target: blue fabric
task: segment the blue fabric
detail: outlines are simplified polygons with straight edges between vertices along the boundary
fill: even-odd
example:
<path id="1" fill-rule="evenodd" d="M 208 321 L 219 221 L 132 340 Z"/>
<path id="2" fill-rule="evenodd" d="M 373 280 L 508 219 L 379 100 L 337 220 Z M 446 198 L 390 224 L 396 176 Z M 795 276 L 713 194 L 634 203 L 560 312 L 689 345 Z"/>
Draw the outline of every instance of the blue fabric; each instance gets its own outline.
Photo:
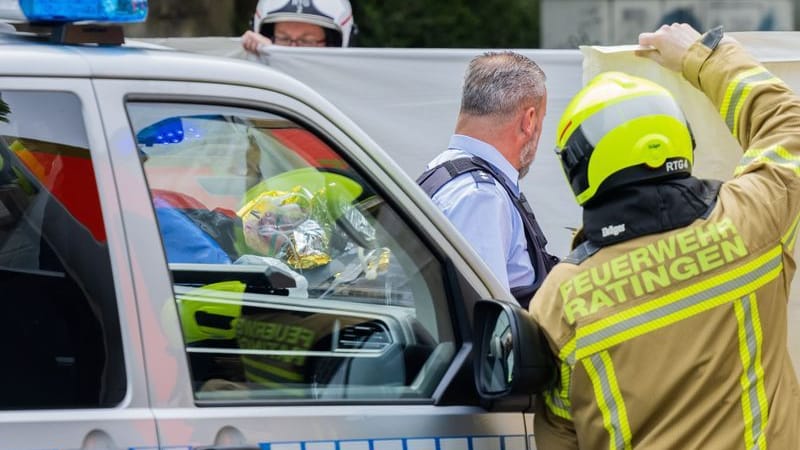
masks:
<path id="1" fill-rule="evenodd" d="M 530 285 L 536 280 L 528 251 L 523 222 L 510 197 L 500 183 L 477 183 L 471 174 L 467 173 L 455 178 L 443 186 L 432 198 L 434 203 L 439 207 L 488 265 L 499 280 L 509 289 L 517 287 Z M 463 135 L 454 135 L 450 141 L 448 150 L 440 154 L 429 163 L 427 168 L 432 168 L 446 161 L 466 157 L 477 156 L 491 164 L 508 177 L 516 188 L 518 193 L 518 171 L 492 146 L 479 140 Z"/>
<path id="2" fill-rule="evenodd" d="M 196 263 L 219 264 L 231 264 L 230 258 L 214 240 L 179 210 L 171 207 L 156 207 L 155 209 L 168 263 Z"/>

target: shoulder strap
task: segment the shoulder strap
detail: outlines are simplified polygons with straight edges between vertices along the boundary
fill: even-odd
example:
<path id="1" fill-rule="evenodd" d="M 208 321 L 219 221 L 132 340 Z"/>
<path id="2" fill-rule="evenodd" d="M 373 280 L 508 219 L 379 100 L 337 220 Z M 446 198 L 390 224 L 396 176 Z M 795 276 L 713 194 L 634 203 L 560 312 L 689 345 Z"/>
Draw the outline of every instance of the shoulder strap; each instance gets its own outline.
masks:
<path id="1" fill-rule="evenodd" d="M 522 297 L 528 302 L 532 295 L 539 288 L 547 273 L 559 262 L 558 258 L 546 252 L 547 241 L 524 194 L 515 190 L 511 181 L 507 176 L 487 162 L 474 156 L 471 162 L 481 167 L 494 176 L 506 190 L 522 220 L 529 249 L 529 254 L 536 278 L 534 284 L 515 296 L 519 301 Z"/>
<path id="2" fill-rule="evenodd" d="M 537 246 L 542 249 L 546 246 L 547 241 L 536 219 L 532 209 L 524 194 L 516 192 L 513 188 L 513 184 L 508 177 L 485 161 L 473 156 L 472 160 L 477 165 L 493 175 L 501 184 L 504 187 L 522 218 L 526 229 L 530 229 L 536 240 Z"/>
<path id="3" fill-rule="evenodd" d="M 512 293 L 524 307 L 541 284 L 547 274 L 559 260 L 545 251 L 547 242 L 530 206 L 524 196 L 513 188 L 513 184 L 507 176 L 483 159 L 474 156 L 470 158 L 459 158 L 445 162 L 424 172 L 416 181 L 431 198 L 443 186 L 452 179 L 464 173 L 471 172 L 476 182 L 498 182 L 507 192 L 522 220 L 529 249 L 529 255 L 536 279 L 533 285 L 520 287 L 512 289 Z"/>
<path id="4" fill-rule="evenodd" d="M 416 181 L 429 197 L 433 197 L 447 182 L 460 175 L 466 173 L 471 173 L 476 183 L 494 183 L 494 178 L 481 167 L 473 163 L 472 158 L 460 158 L 447 161 L 424 172 L 418 177 Z"/>

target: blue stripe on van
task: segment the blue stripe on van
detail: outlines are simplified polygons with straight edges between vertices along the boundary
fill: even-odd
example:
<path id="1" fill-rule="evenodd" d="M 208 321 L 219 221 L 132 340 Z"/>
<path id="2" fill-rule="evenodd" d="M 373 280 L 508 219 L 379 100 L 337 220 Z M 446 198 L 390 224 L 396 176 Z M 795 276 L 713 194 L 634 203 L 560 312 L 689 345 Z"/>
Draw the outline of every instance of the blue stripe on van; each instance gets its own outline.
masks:
<path id="1" fill-rule="evenodd" d="M 527 450 L 526 440 L 533 436 L 517 435 L 452 436 L 405 437 L 365 439 L 286 441 L 259 442 L 260 450 Z M 192 446 L 169 446 L 167 447 L 133 447 L 128 450 L 193 450 Z"/>
<path id="2" fill-rule="evenodd" d="M 526 450 L 527 435 L 486 435 L 484 436 L 441 436 L 419 437 L 405 437 L 366 439 L 325 440 L 303 441 L 281 441 L 263 442 L 259 444 L 262 450 Z"/>

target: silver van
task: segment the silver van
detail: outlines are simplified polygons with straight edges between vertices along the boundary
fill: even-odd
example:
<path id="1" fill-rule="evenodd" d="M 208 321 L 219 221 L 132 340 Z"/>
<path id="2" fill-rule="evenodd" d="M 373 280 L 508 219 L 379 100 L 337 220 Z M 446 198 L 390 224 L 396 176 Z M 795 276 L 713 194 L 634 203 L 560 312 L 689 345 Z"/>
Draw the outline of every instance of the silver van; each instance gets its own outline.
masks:
<path id="1" fill-rule="evenodd" d="M 42 34 L 7 29 L 0 37 L 0 283 L 4 308 L 0 337 L 4 366 L 0 373 L 0 449 L 81 449 L 450 450 L 523 450 L 533 447 L 530 417 L 520 412 L 490 414 L 475 388 L 472 357 L 472 306 L 483 297 L 511 300 L 486 267 L 417 186 L 367 136 L 322 97 L 292 78 L 255 63 L 121 45 L 118 26 L 61 23 Z"/>

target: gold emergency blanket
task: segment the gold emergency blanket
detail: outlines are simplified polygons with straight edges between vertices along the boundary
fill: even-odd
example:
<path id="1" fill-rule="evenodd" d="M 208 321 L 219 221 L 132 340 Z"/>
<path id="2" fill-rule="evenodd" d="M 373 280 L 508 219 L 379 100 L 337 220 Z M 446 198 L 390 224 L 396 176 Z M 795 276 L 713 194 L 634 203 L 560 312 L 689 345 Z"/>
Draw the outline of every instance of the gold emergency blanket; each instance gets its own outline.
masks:
<path id="1" fill-rule="evenodd" d="M 329 263 L 331 259 L 329 252 L 329 244 L 333 220 L 327 209 L 327 196 L 324 188 L 314 193 L 298 185 L 289 191 L 273 190 L 264 191 L 243 206 L 237 213 L 242 218 L 245 243 L 255 252 L 261 255 L 281 259 L 294 269 L 308 269 L 318 267 Z"/>

